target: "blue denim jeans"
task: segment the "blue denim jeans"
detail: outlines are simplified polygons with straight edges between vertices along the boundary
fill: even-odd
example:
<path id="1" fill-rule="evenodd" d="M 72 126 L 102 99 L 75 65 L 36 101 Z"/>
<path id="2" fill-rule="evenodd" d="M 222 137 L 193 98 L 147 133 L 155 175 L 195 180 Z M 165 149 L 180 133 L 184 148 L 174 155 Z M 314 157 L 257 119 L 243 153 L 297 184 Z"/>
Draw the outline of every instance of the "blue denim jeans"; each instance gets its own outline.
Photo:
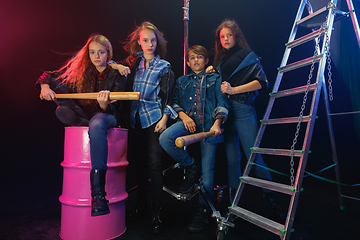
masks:
<path id="1" fill-rule="evenodd" d="M 229 188 L 237 188 L 240 182 L 239 178 L 241 175 L 241 171 L 240 164 L 241 160 L 240 143 L 243 148 L 245 154 L 248 160 L 252 151 L 250 149 L 254 145 L 258 131 L 258 122 L 255 108 L 250 105 L 230 100 L 231 109 L 229 113 L 227 122 L 224 125 L 224 146 L 228 161 L 228 168 Z M 263 168 L 255 166 L 252 166 L 256 176 L 266 180 L 272 181 L 272 179 L 269 171 Z M 261 155 L 257 153 L 255 160 L 256 163 L 260 165 L 266 166 Z"/>
<path id="2" fill-rule="evenodd" d="M 184 148 L 179 148 L 175 145 L 175 141 L 177 137 L 188 135 L 193 133 L 185 129 L 183 122 L 179 121 L 165 130 L 159 137 L 160 144 L 169 155 L 177 162 L 184 167 L 192 164 L 194 160 L 191 158 Z M 214 183 L 215 161 L 216 154 L 217 144 L 211 144 L 205 143 L 205 139 L 200 141 L 201 155 L 202 177 L 202 184 L 209 198 L 211 199 L 213 195 L 214 189 Z M 206 204 L 205 200 L 201 194 L 199 194 L 199 203 Z M 202 133 L 202 129 L 198 127 L 197 131 Z"/>
<path id="3" fill-rule="evenodd" d="M 90 150 L 91 161 L 92 169 L 101 169 L 106 170 L 108 169 L 107 165 L 108 151 L 107 132 L 110 128 L 114 128 L 117 124 L 117 120 L 112 114 L 102 113 L 98 113 L 92 117 L 89 122 L 89 128 Z"/>

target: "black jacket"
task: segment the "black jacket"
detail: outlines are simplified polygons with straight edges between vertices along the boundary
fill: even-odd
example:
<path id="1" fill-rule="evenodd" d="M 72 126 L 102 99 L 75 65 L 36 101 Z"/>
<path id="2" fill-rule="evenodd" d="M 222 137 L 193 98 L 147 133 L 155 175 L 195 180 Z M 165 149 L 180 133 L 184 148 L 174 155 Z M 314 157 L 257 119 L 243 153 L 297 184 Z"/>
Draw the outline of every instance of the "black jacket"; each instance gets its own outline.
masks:
<path id="1" fill-rule="evenodd" d="M 228 58 L 221 62 L 217 68 L 221 75 L 223 76 L 222 71 L 230 61 L 237 66 L 235 68 L 231 73 L 226 73 L 227 79 L 223 78 L 222 80 L 230 83 L 234 87 L 242 85 L 250 82 L 254 80 L 258 80 L 261 85 L 262 89 L 267 89 L 268 85 L 268 81 L 260 63 L 260 58 L 249 48 L 244 48 L 242 49 L 236 46 L 232 49 L 228 50 L 234 52 L 229 52 Z M 248 104 L 253 104 L 255 99 L 258 94 L 258 91 L 249 92 L 232 95 L 228 96 L 230 100 L 236 101 Z"/>
<path id="2" fill-rule="evenodd" d="M 106 75 L 105 79 L 96 81 L 96 87 L 95 91 L 108 90 L 112 92 L 120 92 L 124 91 L 125 87 L 126 79 L 120 75 L 118 71 L 109 67 L 104 70 Z M 45 71 L 39 78 L 36 83 L 37 85 L 44 84 L 48 84 L 53 91 L 58 94 L 67 93 L 73 93 L 77 91 L 69 91 L 66 87 L 58 77 L 61 73 L 58 71 Z M 117 101 L 111 104 L 109 104 L 107 110 L 102 110 L 98 105 L 96 100 L 94 100 L 92 105 L 83 105 L 81 101 L 75 101 L 84 111 L 90 119 L 95 113 L 100 112 L 106 113 L 113 114 L 119 122 L 120 117 L 120 113 L 121 101 Z"/>

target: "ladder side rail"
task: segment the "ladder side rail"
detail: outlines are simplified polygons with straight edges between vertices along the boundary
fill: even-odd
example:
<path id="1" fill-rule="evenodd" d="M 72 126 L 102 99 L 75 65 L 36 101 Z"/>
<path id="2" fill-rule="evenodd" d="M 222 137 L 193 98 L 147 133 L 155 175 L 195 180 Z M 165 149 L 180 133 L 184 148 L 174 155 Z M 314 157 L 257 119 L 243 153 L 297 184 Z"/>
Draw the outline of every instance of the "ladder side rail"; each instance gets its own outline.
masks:
<path id="1" fill-rule="evenodd" d="M 313 92 L 313 97 L 312 104 L 310 112 L 312 116 L 310 122 L 307 123 L 307 127 L 302 149 L 304 153 L 302 157 L 300 157 L 294 185 L 295 192 L 293 196 L 291 196 L 288 212 L 288 215 L 286 219 L 285 226 L 286 231 L 283 240 L 290 240 L 291 230 L 293 224 L 300 195 L 300 191 L 305 170 L 311 141 L 313 130 L 315 123 L 317 107 L 319 99 L 321 84 L 318 84 L 317 90 Z M 323 60 L 319 62 L 325 62 L 324 58 Z M 317 81 L 319 77 L 318 74 Z"/>
<path id="2" fill-rule="evenodd" d="M 352 21 L 356 36 L 359 47 L 360 47 L 360 33 L 359 26 L 355 11 L 353 4 L 351 0 L 346 0 L 348 7 L 350 16 Z"/>
<path id="3" fill-rule="evenodd" d="M 332 121 L 331 119 L 329 102 L 325 82 L 325 78 L 322 84 L 323 84 L 323 88 L 324 99 L 326 110 L 326 116 L 328 121 L 328 125 L 330 138 L 330 142 L 332 151 L 332 155 L 333 161 L 335 165 L 335 173 L 336 181 L 341 183 L 340 174 L 338 163 L 337 153 L 336 149 L 334 133 L 332 125 Z M 337 184 L 337 187 L 339 195 L 339 199 L 340 207 L 343 208 L 344 206 L 342 195 L 342 189 L 340 184 Z"/>
<path id="4" fill-rule="evenodd" d="M 319 100 L 321 91 L 321 87 L 323 87 L 324 77 L 324 73 L 326 61 L 326 54 L 324 54 L 325 47 L 327 43 L 326 39 L 324 38 L 322 49 L 323 56 L 319 63 L 318 67 L 316 83 L 317 83 L 317 90 L 313 92 L 313 97 L 310 112 L 311 118 L 310 122 L 308 122 L 303 144 L 302 150 L 304 151 L 304 155 L 300 158 L 297 171 L 294 185 L 295 189 L 295 194 L 291 198 L 289 209 L 289 215 L 286 220 L 285 226 L 286 232 L 284 236 L 284 240 L 290 239 L 291 231 L 288 230 L 292 228 L 292 226 L 295 215 L 300 194 L 300 191 L 304 174 L 309 151 L 313 132 Z M 330 45 L 333 21 L 334 23 L 334 14 L 332 14 L 332 9 L 329 9 L 327 20 L 327 25 L 328 27 L 327 32 Z M 337 0 L 333 0 L 333 3 L 336 5 Z"/>
<path id="5" fill-rule="evenodd" d="M 291 42 L 295 39 L 298 27 L 297 22 L 301 19 L 305 6 L 308 5 L 309 7 L 309 4 L 307 0 L 302 0 L 297 12 L 294 23 L 291 30 L 289 38 L 287 42 Z M 286 66 L 291 50 L 291 48 L 286 47 L 282 60 L 280 64 L 280 67 Z M 274 84 L 272 92 L 277 92 L 283 75 L 283 73 L 279 71 L 277 75 L 276 80 Z"/>

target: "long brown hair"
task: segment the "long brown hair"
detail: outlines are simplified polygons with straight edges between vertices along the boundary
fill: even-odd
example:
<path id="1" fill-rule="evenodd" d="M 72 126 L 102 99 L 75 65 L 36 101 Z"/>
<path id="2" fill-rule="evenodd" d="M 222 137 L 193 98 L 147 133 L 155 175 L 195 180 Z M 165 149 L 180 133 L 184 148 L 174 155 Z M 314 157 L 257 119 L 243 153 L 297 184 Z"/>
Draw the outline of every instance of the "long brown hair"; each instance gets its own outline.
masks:
<path id="1" fill-rule="evenodd" d="M 85 45 L 67 62 L 58 70 L 63 73 L 57 78 L 62 80 L 67 86 L 70 89 L 77 92 L 94 92 L 95 88 L 96 75 L 95 67 L 90 59 L 89 52 L 89 47 L 90 43 L 95 42 L 100 44 L 104 46 L 108 52 L 108 60 L 112 59 L 113 53 L 113 49 L 111 44 L 109 40 L 105 36 L 97 34 L 92 34 L 88 39 Z M 84 100 L 83 103 L 85 104 L 89 104 L 93 101 Z"/>
<path id="2" fill-rule="evenodd" d="M 226 49 L 222 47 L 220 39 L 220 32 L 223 28 L 227 28 L 231 29 L 232 32 L 238 45 L 242 48 L 244 48 L 248 47 L 247 41 L 246 40 L 241 30 L 238 25 L 234 20 L 230 20 L 226 19 L 220 24 L 216 30 L 215 35 L 215 56 L 213 65 L 216 68 L 224 58 L 226 54 Z"/>
<path id="3" fill-rule="evenodd" d="M 162 32 L 159 31 L 155 25 L 149 22 L 145 21 L 146 22 L 142 22 L 139 26 L 137 26 L 133 32 L 129 34 L 125 43 L 124 48 L 129 54 L 128 58 L 127 56 L 126 62 L 130 65 L 132 61 L 138 57 L 137 52 L 142 51 L 141 47 L 138 43 L 139 36 L 141 31 L 145 29 L 147 29 L 152 30 L 155 34 L 157 42 L 157 46 L 155 52 L 154 51 L 155 56 L 160 54 L 160 57 L 164 59 L 166 55 L 167 49 L 167 42 L 164 37 L 162 33 Z"/>

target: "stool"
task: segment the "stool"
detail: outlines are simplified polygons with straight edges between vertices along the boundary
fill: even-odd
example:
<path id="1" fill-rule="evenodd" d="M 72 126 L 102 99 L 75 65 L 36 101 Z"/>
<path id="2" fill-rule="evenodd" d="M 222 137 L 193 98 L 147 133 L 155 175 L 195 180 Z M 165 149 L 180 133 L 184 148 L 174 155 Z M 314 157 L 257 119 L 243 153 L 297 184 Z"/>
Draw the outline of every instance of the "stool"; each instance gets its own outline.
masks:
<path id="1" fill-rule="evenodd" d="M 59 199 L 62 204 L 61 215 L 61 225 L 60 238 L 68 240 L 95 240 L 112 239 L 117 237 L 124 233 L 126 229 L 125 222 L 125 201 L 128 195 L 126 191 L 126 166 L 128 165 L 127 158 L 127 129 L 115 128 L 109 129 L 107 134 L 108 144 L 108 168 L 106 176 L 106 184 L 105 188 L 109 202 L 110 214 L 95 217 L 91 217 L 91 201 L 90 178 L 91 165 L 90 154 L 90 148 L 88 132 L 88 127 L 65 127 L 64 156 L 64 161 L 60 164 L 63 168 L 63 183 L 62 194 Z"/>

